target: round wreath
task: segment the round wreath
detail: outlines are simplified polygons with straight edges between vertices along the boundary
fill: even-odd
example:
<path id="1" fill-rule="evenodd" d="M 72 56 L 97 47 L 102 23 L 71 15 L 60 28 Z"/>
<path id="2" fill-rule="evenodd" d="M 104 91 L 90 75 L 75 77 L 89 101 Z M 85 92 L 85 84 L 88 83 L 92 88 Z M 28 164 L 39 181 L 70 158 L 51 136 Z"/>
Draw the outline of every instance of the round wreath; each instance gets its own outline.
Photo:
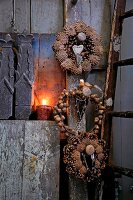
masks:
<path id="1" fill-rule="evenodd" d="M 103 49 L 101 44 L 101 40 L 99 36 L 96 32 L 92 27 L 88 26 L 83 22 L 79 21 L 73 24 L 66 24 L 63 32 L 59 32 L 56 37 L 56 40 L 53 46 L 53 49 L 55 52 L 56 57 L 59 61 L 63 70 L 67 70 L 70 71 L 75 74 L 81 74 L 83 70 L 84 71 L 89 71 L 95 66 L 99 64 L 100 58 L 103 52 Z"/>
<path id="2" fill-rule="evenodd" d="M 79 178 L 89 181 L 88 182 L 92 181 L 96 179 L 101 176 L 101 172 L 105 167 L 105 163 L 107 158 L 107 154 L 104 140 L 99 140 L 98 138 L 100 131 L 100 129 L 105 108 L 102 104 L 101 99 L 98 94 L 92 94 L 92 88 L 96 89 L 101 92 L 100 88 L 98 86 L 89 84 L 90 83 L 84 83 L 84 81 L 80 79 L 80 85 L 76 88 L 69 91 L 65 90 L 61 93 L 61 95 L 57 104 L 54 108 L 54 118 L 60 128 L 60 130 L 66 134 L 68 144 L 64 148 L 64 162 L 66 165 L 66 169 L 69 174 L 74 175 Z M 80 108 L 83 108 L 79 110 L 76 103 L 77 113 L 80 121 L 84 113 L 89 100 L 96 105 L 97 109 L 97 113 L 94 120 L 94 127 L 88 132 L 83 132 L 74 129 L 68 126 L 64 123 L 65 119 L 65 115 L 69 107 L 69 102 L 71 98 L 75 98 L 75 103 L 78 99 L 80 102 Z"/>

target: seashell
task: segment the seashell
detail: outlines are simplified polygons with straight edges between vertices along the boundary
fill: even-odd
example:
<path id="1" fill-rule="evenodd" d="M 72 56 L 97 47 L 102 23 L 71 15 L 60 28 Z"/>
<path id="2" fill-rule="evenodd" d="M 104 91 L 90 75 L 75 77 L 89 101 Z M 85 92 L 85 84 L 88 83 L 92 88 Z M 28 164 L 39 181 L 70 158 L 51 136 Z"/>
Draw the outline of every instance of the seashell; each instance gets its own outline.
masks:
<path id="1" fill-rule="evenodd" d="M 91 145 L 87 145 L 86 148 L 86 152 L 89 156 L 90 155 L 94 154 L 95 150 L 94 146 L 90 144 Z"/>
<path id="2" fill-rule="evenodd" d="M 91 94 L 91 90 L 86 86 L 84 86 L 83 89 L 83 95 L 87 97 L 89 97 Z"/>
<path id="3" fill-rule="evenodd" d="M 86 40 L 86 34 L 82 32 L 80 32 L 80 34 L 79 32 L 77 36 L 80 41 L 82 41 Z"/>
<path id="4" fill-rule="evenodd" d="M 80 54 L 81 54 L 81 53 L 83 50 L 84 46 L 82 45 L 74 45 L 72 48 L 75 55 Z"/>

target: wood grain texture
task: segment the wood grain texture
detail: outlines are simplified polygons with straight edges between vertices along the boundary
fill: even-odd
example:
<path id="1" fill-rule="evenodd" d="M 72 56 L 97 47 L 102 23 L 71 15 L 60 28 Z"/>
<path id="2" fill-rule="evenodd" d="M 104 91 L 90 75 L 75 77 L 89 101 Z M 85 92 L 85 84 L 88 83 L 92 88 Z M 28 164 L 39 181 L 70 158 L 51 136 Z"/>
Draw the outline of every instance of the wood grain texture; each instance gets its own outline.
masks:
<path id="1" fill-rule="evenodd" d="M 23 170 L 23 166 L 24 136 L 24 123 L 22 120 L 21 122 L 15 121 L 6 121 L 2 120 L 4 121 L 0 121 L 0 160 L 1 158 L 0 165 L 0 199 L 3 200 L 21 200 L 22 198 L 22 190 Z"/>
<path id="2" fill-rule="evenodd" d="M 59 139 L 58 130 L 54 123 L 55 122 L 45 122 L 36 121 L 32 122 L 26 122 L 25 127 L 25 142 L 24 161 L 23 182 L 23 199 L 25 200 L 30 199 L 34 200 L 38 199 L 39 200 L 58 199 L 59 197 L 59 154 L 60 156 L 59 149 Z"/>
<path id="3" fill-rule="evenodd" d="M 83 20 L 86 24 L 91 26 L 95 28 L 97 32 L 101 35 L 103 43 L 104 50 L 104 54 L 101 60 L 100 66 L 96 66 L 96 68 L 102 68 L 106 67 L 107 63 L 107 59 L 109 43 L 110 33 L 111 15 L 110 17 L 111 11 L 111 5 L 109 0 L 108 1 L 102 0 L 85 0 L 87 1 L 82 0 L 78 0 L 76 5 L 72 5 L 70 0 L 66 0 L 64 6 L 64 23 L 74 22 L 78 20 Z M 86 80 L 92 84 L 96 84 L 102 88 L 103 90 L 104 86 L 105 72 L 100 72 L 92 71 L 91 73 L 87 73 L 80 76 L 67 75 L 67 81 L 68 87 L 69 89 L 74 87 L 78 85 L 81 78 L 85 78 Z M 84 183 L 74 179 L 71 179 L 69 183 L 70 199 L 75 199 L 73 200 L 82 199 L 88 199 L 87 189 L 87 185 Z M 87 114 L 87 130 L 88 128 L 89 130 L 92 125 L 92 115 L 89 113 L 93 113 L 91 107 L 90 107 Z M 71 111 L 69 122 L 69 126 L 75 127 L 76 123 L 75 119 Z M 82 123 L 85 130 L 85 119 L 83 119 Z M 79 198 L 79 187 L 81 196 Z"/>
<path id="4" fill-rule="evenodd" d="M 12 17 L 12 12 L 13 8 L 12 4 L 12 0 L 4 1 L 6 0 L 1 0 L 0 3 L 0 32 L 7 32 L 11 31 L 11 24 L 10 24 Z"/>
<path id="5" fill-rule="evenodd" d="M 30 199 L 35 200 L 55 200 L 59 199 L 59 163 L 60 155 L 59 136 L 59 132 L 57 127 L 54 122 L 50 121 L 23 121 L 21 120 L 11 121 L 0 121 L 0 177 L 0 200 L 26 200 Z"/>
<path id="6" fill-rule="evenodd" d="M 63 11 L 62 0 L 55 0 L 57 1 L 49 0 L 43 0 L 35 1 L 37 0 L 32 0 L 31 3 L 31 32 L 34 33 L 55 33 L 61 30 L 62 30 L 63 22 Z"/>
<path id="7" fill-rule="evenodd" d="M 0 103 L 1 101 L 0 108 L 0 119 L 7 119 L 11 116 L 13 116 L 13 102 L 14 84 L 14 71 L 15 73 L 14 66 L 14 55 L 12 47 L 13 44 L 12 39 L 9 35 L 6 35 L 5 38 L 6 38 L 5 40 L 1 39 L 0 40 L 0 46 L 1 50 L 0 55 Z"/>
<path id="8" fill-rule="evenodd" d="M 49 105 L 53 106 L 57 103 L 58 99 L 58 98 L 65 87 L 65 73 L 60 69 L 59 62 L 55 59 L 53 49 L 52 51 L 52 46 L 55 41 L 55 34 L 35 34 L 35 37 L 33 43 L 34 61 L 35 71 L 37 72 L 35 76 L 35 99 L 39 101 L 37 103 L 41 104 L 42 103 L 42 99 L 46 99 L 48 104 Z"/>
<path id="9" fill-rule="evenodd" d="M 31 29 L 30 31 L 31 27 L 31 18 L 30 14 L 31 16 L 30 5 L 30 0 L 19 0 L 15 1 L 15 26 L 16 30 L 20 33 L 27 32 L 25 33 L 30 33 Z"/>

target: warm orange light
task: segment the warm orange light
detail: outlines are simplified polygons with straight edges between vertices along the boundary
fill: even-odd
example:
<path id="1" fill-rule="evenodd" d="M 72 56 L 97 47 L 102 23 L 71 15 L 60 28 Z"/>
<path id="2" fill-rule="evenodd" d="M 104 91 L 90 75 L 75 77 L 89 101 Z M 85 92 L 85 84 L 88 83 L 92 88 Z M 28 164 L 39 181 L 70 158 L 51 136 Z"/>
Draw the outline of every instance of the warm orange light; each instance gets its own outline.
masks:
<path id="1" fill-rule="evenodd" d="M 48 101 L 46 99 L 42 99 L 42 105 L 48 105 Z"/>

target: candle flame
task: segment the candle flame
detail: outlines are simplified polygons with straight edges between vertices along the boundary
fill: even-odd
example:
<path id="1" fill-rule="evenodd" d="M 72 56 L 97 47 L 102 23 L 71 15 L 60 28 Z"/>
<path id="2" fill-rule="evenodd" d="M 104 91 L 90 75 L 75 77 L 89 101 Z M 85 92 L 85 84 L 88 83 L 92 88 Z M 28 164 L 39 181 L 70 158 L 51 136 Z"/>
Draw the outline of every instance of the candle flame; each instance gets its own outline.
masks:
<path id="1" fill-rule="evenodd" d="M 42 105 L 47 105 L 47 103 L 48 103 L 46 99 L 42 99 Z"/>

